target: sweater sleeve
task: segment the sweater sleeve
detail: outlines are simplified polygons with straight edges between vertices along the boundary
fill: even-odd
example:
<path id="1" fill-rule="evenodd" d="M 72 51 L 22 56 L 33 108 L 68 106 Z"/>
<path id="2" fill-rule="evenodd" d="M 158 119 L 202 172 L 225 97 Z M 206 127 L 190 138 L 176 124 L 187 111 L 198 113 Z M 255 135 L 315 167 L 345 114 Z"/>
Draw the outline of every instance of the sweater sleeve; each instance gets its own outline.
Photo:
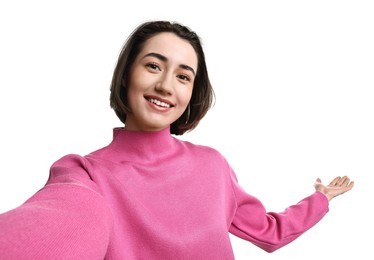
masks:
<path id="1" fill-rule="evenodd" d="M 104 259 L 110 236 L 112 221 L 112 216 L 105 200 L 97 190 L 96 186 L 91 180 L 84 166 L 84 159 L 78 156 L 68 156 L 56 162 L 51 168 L 49 180 L 45 186 L 23 204 L 16 208 L 0 214 L 0 251 L 1 259 Z"/>
<path id="2" fill-rule="evenodd" d="M 276 213 L 274 212 L 267 212 L 262 203 L 256 198 L 248 194 L 241 188 L 233 171 L 231 169 L 231 180 L 237 206 L 235 214 L 229 230 L 232 234 L 251 242 L 257 246 L 268 252 L 272 252 L 286 245 L 294 240 L 321 220 L 328 211 L 328 200 L 321 192 L 316 192 L 300 201 L 296 204 L 286 208 L 283 212 Z"/>

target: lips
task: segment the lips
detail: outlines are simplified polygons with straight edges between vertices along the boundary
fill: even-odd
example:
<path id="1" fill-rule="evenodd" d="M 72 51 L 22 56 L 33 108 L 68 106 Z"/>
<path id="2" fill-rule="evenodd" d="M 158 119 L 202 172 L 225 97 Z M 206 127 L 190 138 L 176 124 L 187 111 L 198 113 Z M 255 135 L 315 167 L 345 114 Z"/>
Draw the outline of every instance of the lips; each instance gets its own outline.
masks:
<path id="1" fill-rule="evenodd" d="M 148 101 L 160 107 L 167 108 L 173 107 L 174 105 L 168 101 L 166 100 L 155 97 L 145 97 Z"/>

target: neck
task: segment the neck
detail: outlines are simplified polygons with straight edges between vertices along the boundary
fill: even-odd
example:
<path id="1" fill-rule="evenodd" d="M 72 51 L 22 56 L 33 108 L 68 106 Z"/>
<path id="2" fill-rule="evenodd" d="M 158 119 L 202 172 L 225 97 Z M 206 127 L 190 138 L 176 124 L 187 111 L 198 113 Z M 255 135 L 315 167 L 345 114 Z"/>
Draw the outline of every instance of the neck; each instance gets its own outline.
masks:
<path id="1" fill-rule="evenodd" d="M 170 126 L 160 131 L 145 131 L 129 130 L 126 128 L 114 128 L 113 133 L 113 140 L 110 145 L 113 150 L 117 151 L 122 160 L 130 160 L 136 162 L 140 161 L 145 162 L 150 160 L 154 160 L 155 156 L 159 157 L 168 154 L 173 148 L 174 143 L 174 139 L 170 133 Z"/>

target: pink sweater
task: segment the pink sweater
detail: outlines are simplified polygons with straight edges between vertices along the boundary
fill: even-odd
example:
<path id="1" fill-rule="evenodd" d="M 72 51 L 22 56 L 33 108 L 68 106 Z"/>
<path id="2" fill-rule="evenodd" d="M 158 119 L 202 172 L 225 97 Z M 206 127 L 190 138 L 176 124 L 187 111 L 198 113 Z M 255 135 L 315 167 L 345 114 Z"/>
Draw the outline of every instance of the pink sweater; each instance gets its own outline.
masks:
<path id="1" fill-rule="evenodd" d="M 212 148 L 192 144 L 171 136 L 168 129 L 158 132 L 145 132 L 127 131 L 121 128 L 115 128 L 113 140 L 108 146 L 84 156 L 71 154 L 63 157 L 52 165 L 49 179 L 46 185 L 22 205 L 0 215 L 0 259 L 90 259 L 159 259 L 166 260 L 194 259 L 234 259 L 228 232 L 251 242 L 265 250 L 271 252 L 291 242 L 319 221 L 328 211 L 328 201 L 322 193 L 316 192 L 280 213 L 267 212 L 259 200 L 245 192 L 239 185 L 233 171 L 223 156 Z"/>

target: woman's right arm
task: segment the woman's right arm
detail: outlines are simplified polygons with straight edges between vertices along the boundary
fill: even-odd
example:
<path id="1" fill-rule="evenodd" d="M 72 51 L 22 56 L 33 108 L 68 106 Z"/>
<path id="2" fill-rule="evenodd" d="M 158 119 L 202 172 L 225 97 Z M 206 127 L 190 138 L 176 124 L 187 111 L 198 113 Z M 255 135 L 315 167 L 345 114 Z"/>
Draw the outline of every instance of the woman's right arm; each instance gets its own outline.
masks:
<path id="1" fill-rule="evenodd" d="M 104 259 L 107 248 L 112 227 L 112 216 L 105 200 L 95 189 L 94 184 L 86 175 L 82 181 L 69 174 L 58 174 L 59 171 L 69 171 L 70 167 L 57 167 L 57 172 L 44 187 L 22 205 L 5 213 L 0 214 L 0 253 L 1 259 L 88 259 Z"/>

